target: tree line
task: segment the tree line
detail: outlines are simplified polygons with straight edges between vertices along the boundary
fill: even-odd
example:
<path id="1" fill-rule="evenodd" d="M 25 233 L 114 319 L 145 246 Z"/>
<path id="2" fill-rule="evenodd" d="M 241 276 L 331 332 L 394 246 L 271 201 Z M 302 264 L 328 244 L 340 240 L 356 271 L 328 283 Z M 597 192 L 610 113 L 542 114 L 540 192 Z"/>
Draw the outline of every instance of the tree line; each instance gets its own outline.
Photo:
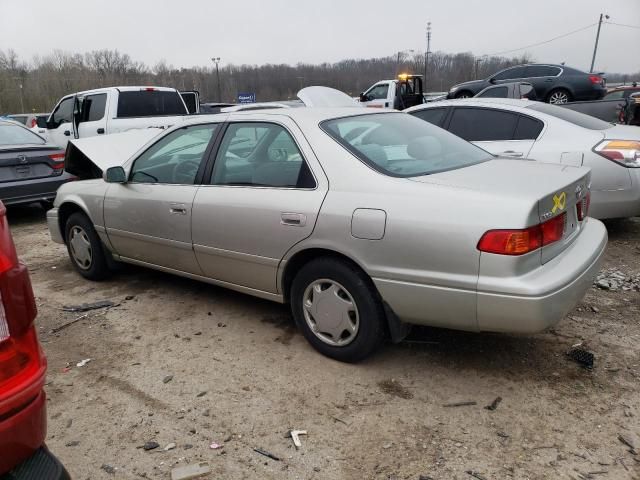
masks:
<path id="1" fill-rule="evenodd" d="M 60 97 L 73 92 L 108 86 L 127 85 L 150 85 L 174 87 L 181 90 L 199 90 L 202 101 L 236 102 L 237 93 L 256 93 L 257 101 L 287 100 L 295 98 L 297 91 L 306 86 L 321 85 L 335 88 L 355 96 L 379 80 L 393 77 L 402 72 L 424 74 L 425 61 L 424 54 L 404 55 L 400 54 L 368 59 L 348 59 L 333 63 L 310 64 L 300 63 L 295 65 L 281 64 L 247 65 L 221 64 L 219 68 L 219 81 L 214 64 L 180 69 L 162 62 L 152 66 L 132 59 L 128 54 L 109 49 L 97 50 L 82 54 L 55 50 L 50 54 L 25 60 L 10 49 L 0 51 L 0 114 L 24 112 L 49 112 Z M 476 78 L 484 78 L 500 69 L 534 60 L 527 55 L 516 57 L 475 57 L 470 53 L 451 53 L 436 52 L 429 55 L 425 91 L 445 91 L 454 84 Z M 607 75 L 607 81 L 623 81 L 623 75 Z"/>

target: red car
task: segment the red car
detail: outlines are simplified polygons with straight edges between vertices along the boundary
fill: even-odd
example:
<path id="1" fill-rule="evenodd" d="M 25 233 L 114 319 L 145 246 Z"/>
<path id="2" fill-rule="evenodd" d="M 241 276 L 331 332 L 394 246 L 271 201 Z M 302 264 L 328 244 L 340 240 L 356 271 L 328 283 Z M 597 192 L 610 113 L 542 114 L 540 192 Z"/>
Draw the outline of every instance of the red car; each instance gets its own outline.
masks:
<path id="1" fill-rule="evenodd" d="M 69 476 L 65 469 L 44 445 L 46 433 L 46 400 L 44 386 L 47 363 L 36 333 L 34 322 L 36 315 L 36 306 L 27 268 L 19 262 L 9 228 L 4 205 L 0 201 L 0 480 L 68 480 Z"/>

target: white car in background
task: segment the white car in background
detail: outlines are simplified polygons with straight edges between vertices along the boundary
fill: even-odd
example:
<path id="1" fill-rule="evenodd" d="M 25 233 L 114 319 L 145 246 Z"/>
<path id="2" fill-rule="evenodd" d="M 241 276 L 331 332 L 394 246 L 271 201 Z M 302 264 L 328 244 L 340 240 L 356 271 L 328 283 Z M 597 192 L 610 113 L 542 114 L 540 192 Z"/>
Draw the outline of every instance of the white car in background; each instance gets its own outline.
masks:
<path id="1" fill-rule="evenodd" d="M 584 114 L 540 102 L 499 98 L 474 98 L 441 101 L 409 108 L 406 112 L 449 131 L 497 156 L 590 167 L 592 171 L 590 216 L 601 219 L 640 216 L 640 128 L 632 126 L 615 125 Z"/>

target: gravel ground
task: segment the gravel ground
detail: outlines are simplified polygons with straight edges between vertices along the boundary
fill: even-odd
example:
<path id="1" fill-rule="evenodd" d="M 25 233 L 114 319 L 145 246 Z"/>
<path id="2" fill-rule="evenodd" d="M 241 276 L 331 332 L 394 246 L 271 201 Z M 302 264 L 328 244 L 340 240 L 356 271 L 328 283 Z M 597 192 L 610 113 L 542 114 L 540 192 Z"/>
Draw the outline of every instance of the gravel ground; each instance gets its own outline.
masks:
<path id="1" fill-rule="evenodd" d="M 420 479 L 584 479 L 640 479 L 640 459 L 619 439 L 621 435 L 640 449 L 640 293 L 632 286 L 640 271 L 640 219 L 608 223 L 610 239 L 603 272 L 620 282 L 620 274 L 632 279 L 613 291 L 594 287 L 575 311 L 550 332 L 529 336 L 474 334 L 424 328 L 416 329 L 405 343 L 386 346 L 378 355 L 359 365 L 340 364 L 316 353 L 297 332 L 287 308 L 227 290 L 152 271 L 129 267 L 102 284 L 86 281 L 73 271 L 63 247 L 50 242 L 42 209 L 34 207 L 10 209 L 10 222 L 21 259 L 29 265 L 39 310 L 38 329 L 50 363 L 47 384 L 49 424 L 48 444 L 76 479 L 169 479 L 172 468 L 205 460 L 211 468 L 210 479 Z M 595 369 L 586 370 L 566 356 L 567 349 L 579 342 L 595 354 Z M 90 311 L 78 322 L 56 330 L 86 313 L 63 312 L 63 306 L 111 299 L 117 306 Z M 291 428 L 308 430 L 298 451 L 286 435 Z M 253 451 L 259 447 L 280 458 L 278 462 Z M 498 397 L 503 398 L 495 410 L 485 409 Z M 145 451 L 143 444 L 153 441 L 160 447 Z M 465 406 L 445 406 L 461 402 L 476 402 Z M 81 368 L 76 365 L 83 359 L 92 359 Z M 211 450 L 212 441 L 224 446 Z"/>

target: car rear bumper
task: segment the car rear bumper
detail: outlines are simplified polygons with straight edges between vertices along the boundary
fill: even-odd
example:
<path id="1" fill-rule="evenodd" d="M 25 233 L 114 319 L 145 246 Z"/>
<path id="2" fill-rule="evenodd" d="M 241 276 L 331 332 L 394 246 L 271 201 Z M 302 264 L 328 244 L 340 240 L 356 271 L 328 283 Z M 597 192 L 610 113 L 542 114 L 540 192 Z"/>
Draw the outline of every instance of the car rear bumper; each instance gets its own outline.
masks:
<path id="1" fill-rule="evenodd" d="M 479 330 L 488 331 L 523 333 L 532 333 L 544 330 L 556 324 L 577 305 L 591 285 L 599 270 L 601 259 L 607 243 L 607 230 L 600 221 L 590 218 L 585 224 L 581 233 L 572 244 L 560 254 L 531 273 L 516 279 L 510 278 L 504 279 L 504 284 L 498 289 L 495 279 L 487 280 L 483 279 L 482 268 L 478 283 L 477 320 Z M 491 283 L 491 291 L 482 291 L 484 285 Z"/>
<path id="2" fill-rule="evenodd" d="M 6 205 L 11 205 L 29 203 L 40 201 L 51 201 L 55 198 L 58 188 L 63 184 L 75 177 L 64 171 L 61 175 L 53 177 L 48 177 L 36 179 L 7 182 L 0 184 L 0 199 Z"/>
<path id="3" fill-rule="evenodd" d="M 29 403 L 14 414 L 0 421 L 0 473 L 8 471 L 27 459 L 34 452 L 43 445 L 46 434 L 46 396 L 42 389 L 39 394 Z"/>
<path id="4" fill-rule="evenodd" d="M 60 462 L 44 445 L 37 450 L 27 459 L 2 478 L 2 480 L 70 480 L 70 476 L 64 467 Z"/>
<path id="5" fill-rule="evenodd" d="M 48 227 L 52 241 L 62 244 L 64 243 L 63 235 L 60 229 L 59 218 L 58 213 L 58 209 L 55 207 L 47 211 L 47 221 Z"/>

